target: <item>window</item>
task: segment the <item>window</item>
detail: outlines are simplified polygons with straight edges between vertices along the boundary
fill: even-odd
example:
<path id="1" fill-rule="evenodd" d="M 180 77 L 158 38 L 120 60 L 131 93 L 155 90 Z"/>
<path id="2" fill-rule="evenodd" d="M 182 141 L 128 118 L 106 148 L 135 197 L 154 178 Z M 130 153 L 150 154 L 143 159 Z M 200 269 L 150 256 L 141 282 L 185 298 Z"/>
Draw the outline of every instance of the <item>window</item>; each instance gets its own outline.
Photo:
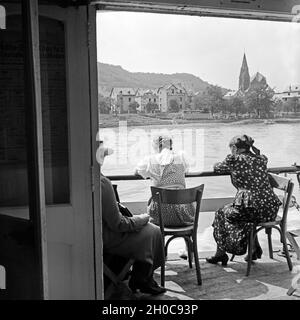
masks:
<path id="1" fill-rule="evenodd" d="M 156 102 L 156 98 L 154 98 L 154 102 Z"/>
<path id="2" fill-rule="evenodd" d="M 128 101 L 131 102 L 131 97 L 130 98 L 129 96 Z"/>
<path id="3" fill-rule="evenodd" d="M 149 102 L 151 102 L 151 98 L 149 98 Z"/>
<path id="4" fill-rule="evenodd" d="M 97 29 L 101 34 L 103 41 L 99 43 L 99 61 L 128 68 L 142 73 L 145 80 L 135 84 L 143 88 L 143 93 L 155 88 L 157 96 L 156 101 L 160 110 L 167 113 L 188 108 L 199 110 L 202 112 L 192 112 L 188 114 L 191 121 L 175 128 L 174 124 L 163 120 L 177 117 L 172 114 L 151 119 L 151 125 L 142 127 L 144 118 L 139 119 L 139 127 L 129 126 L 127 134 L 130 139 L 127 145 L 129 151 L 132 145 L 136 146 L 134 157 L 128 152 L 127 162 L 117 163 L 117 157 L 108 157 L 104 167 L 106 175 L 125 174 L 132 174 L 139 157 L 152 153 L 151 136 L 156 131 L 164 129 L 171 130 L 180 130 L 180 134 L 185 134 L 185 129 L 191 130 L 193 138 L 186 137 L 178 138 L 177 149 L 184 149 L 187 154 L 195 158 L 192 170 L 200 171 L 200 166 L 204 166 L 204 170 L 211 171 L 214 163 L 222 160 L 228 151 L 228 143 L 231 138 L 240 132 L 240 126 L 229 126 L 225 123 L 227 118 L 232 116 L 225 103 L 219 106 L 222 112 L 211 115 L 210 110 L 205 103 L 207 95 L 218 94 L 218 90 L 207 93 L 205 85 L 194 80 L 188 81 L 179 73 L 186 71 L 191 74 L 209 78 L 209 84 L 213 84 L 236 92 L 239 84 L 239 75 L 243 59 L 244 43 L 238 43 L 231 37 L 226 37 L 226 42 L 231 44 L 226 51 L 215 52 L 216 47 L 223 48 L 223 40 L 213 37 L 217 33 L 237 35 L 239 39 L 249 38 L 249 53 L 247 47 L 245 51 L 250 79 L 259 71 L 264 75 L 269 86 L 278 88 L 278 93 L 282 93 L 281 98 L 289 101 L 292 96 L 300 97 L 300 93 L 293 93 L 300 91 L 299 70 L 295 66 L 299 56 L 298 48 L 289 56 L 290 68 L 286 67 L 286 56 L 277 50 L 273 52 L 276 57 L 276 68 L 273 61 L 262 59 L 261 55 L 253 49 L 259 44 L 264 52 L 269 54 L 280 45 L 285 49 L 287 44 L 298 41 L 291 29 L 297 24 L 267 21 L 226 18 L 207 17 L 177 16 L 150 13 L 104 12 L 97 12 L 99 24 Z M 148 52 L 151 48 L 155 62 L 155 69 L 153 62 L 147 59 L 141 59 L 139 50 L 131 51 L 130 64 L 121 52 L 116 55 L 112 53 L 112 47 L 105 44 L 113 35 L 117 37 L 120 33 L 120 27 L 125 28 L 122 24 L 117 23 L 117 16 L 130 19 L 133 33 L 124 43 L 128 44 L 128 49 L 136 44 L 136 39 L 141 39 L 135 33 L 149 40 L 151 36 L 156 38 L 156 46 L 149 41 L 140 42 L 138 46 L 143 52 Z M 271 147 L 273 142 L 270 136 L 266 133 L 270 128 L 263 126 L 265 135 L 256 128 L 254 117 L 265 117 L 258 111 L 248 112 L 250 104 L 237 115 L 239 119 L 249 119 L 249 124 L 245 131 L 250 130 L 249 134 L 258 139 L 261 147 L 269 158 L 269 167 L 290 165 L 290 155 L 280 156 L 276 148 Z M 182 23 L 172 24 L 173 30 L 179 42 L 169 41 L 163 26 L 169 18 L 171 22 L 175 17 L 177 22 L 185 21 L 192 26 L 188 31 L 195 35 L 185 42 L 185 50 L 176 50 L 176 46 L 186 36 L 186 31 L 182 30 Z M 126 181 L 124 192 L 125 199 L 135 201 L 136 195 L 147 198 L 149 194 L 148 188 L 143 195 L 140 188 L 143 182 Z M 116 133 L 113 148 L 121 154 L 125 154 L 124 145 Z M 195 132 L 200 129 L 204 131 L 203 135 L 205 152 L 198 155 L 199 135 Z M 144 94 L 142 103 L 147 106 L 150 96 L 153 103 L 156 96 L 152 94 Z M 195 123 L 207 122 L 211 124 L 215 118 L 218 122 L 218 126 L 207 126 L 203 128 Z M 218 178 L 210 179 L 209 188 L 217 188 Z M 218 135 L 219 139 L 217 143 L 213 141 L 213 146 L 206 144 L 214 135 Z M 143 129 L 146 138 L 140 143 L 139 129 Z M 173 108 L 168 110 L 169 100 L 177 100 Z M 290 83 L 293 84 L 293 92 L 288 95 L 289 90 L 284 92 Z M 216 194 L 210 190 L 205 189 L 207 198 Z M 148 75 L 153 72 L 160 79 L 155 81 Z M 205 51 L 199 41 L 195 42 L 195 38 L 205 41 Z M 100 15 L 105 16 L 106 23 L 101 25 Z M 223 190 L 229 196 L 229 182 Z M 100 78 L 100 85 L 105 85 L 106 79 Z M 128 186 L 139 186 L 133 190 L 128 191 Z M 266 44 L 264 35 L 268 35 L 270 40 Z M 134 84 L 123 85 L 128 88 L 134 88 Z M 223 59 L 227 55 L 235 58 L 228 60 Z M 175 75 L 171 77 L 165 77 L 166 73 Z M 198 49 L 197 54 L 189 49 Z M 282 74 L 278 75 L 277 69 L 282 70 Z M 127 29 L 122 29 L 123 33 L 128 34 Z M 117 123 L 114 130 L 119 133 Z M 299 136 L 299 125 L 295 131 Z M 216 61 L 218 61 L 220 68 L 216 68 Z M 172 56 L 168 53 L 172 47 Z M 144 140 L 148 143 L 146 150 Z M 189 181 L 194 184 L 195 179 Z M 131 137 L 136 134 L 135 140 Z M 107 15 L 112 15 L 110 20 Z M 111 130 L 108 126 L 107 133 Z M 117 122 L 112 118 L 111 122 Z M 277 135 L 282 138 L 285 135 Z M 296 159 L 298 155 L 292 155 Z M 256 35 L 253 40 L 252 34 Z M 116 49 L 119 44 L 115 43 Z"/>
<path id="5" fill-rule="evenodd" d="M 43 126 L 43 149 L 46 205 L 70 203 L 69 172 L 69 148 L 66 85 L 65 33 L 65 28 L 63 22 L 43 17 L 40 17 L 40 56 L 41 78 L 41 91 Z M 1 111 L 0 124 L 0 206 L 28 206 L 27 158 L 24 93 L 24 80 L 22 36 L 22 21 L 21 16 L 8 16 L 7 23 L 8 27 L 6 31 L 1 31 L 0 46 L 0 88 L 4 89 L 5 95 L 0 94 L 0 107 Z"/>

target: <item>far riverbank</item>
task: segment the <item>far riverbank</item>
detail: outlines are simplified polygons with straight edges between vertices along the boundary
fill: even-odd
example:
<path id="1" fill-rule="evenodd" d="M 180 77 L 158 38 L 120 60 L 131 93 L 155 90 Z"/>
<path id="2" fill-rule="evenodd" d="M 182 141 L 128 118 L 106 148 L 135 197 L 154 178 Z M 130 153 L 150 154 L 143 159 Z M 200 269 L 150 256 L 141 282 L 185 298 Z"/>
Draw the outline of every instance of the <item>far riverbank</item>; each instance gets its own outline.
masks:
<path id="1" fill-rule="evenodd" d="M 178 119 L 174 120 L 170 119 L 164 119 L 146 116 L 138 114 L 113 115 L 109 114 L 101 114 L 100 119 L 100 128 L 107 128 L 118 127 L 120 121 L 127 121 L 127 126 L 150 126 L 154 125 L 157 126 L 172 125 L 183 124 L 216 123 L 240 125 L 254 124 L 265 123 L 269 125 L 277 123 L 300 123 L 300 118 L 285 117 L 272 119 L 234 119 L 198 119 L 200 120 L 192 119 L 193 120 Z"/>

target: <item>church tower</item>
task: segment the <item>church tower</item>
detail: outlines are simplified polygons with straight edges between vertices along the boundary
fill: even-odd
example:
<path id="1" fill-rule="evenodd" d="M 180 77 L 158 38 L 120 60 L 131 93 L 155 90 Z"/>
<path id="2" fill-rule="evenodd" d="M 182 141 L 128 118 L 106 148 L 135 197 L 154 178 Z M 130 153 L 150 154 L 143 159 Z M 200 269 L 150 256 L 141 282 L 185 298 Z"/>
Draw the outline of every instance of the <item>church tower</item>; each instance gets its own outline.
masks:
<path id="1" fill-rule="evenodd" d="M 240 72 L 239 81 L 239 91 L 244 92 L 249 88 L 250 84 L 250 77 L 247 62 L 245 53 L 244 52 L 243 60 Z"/>

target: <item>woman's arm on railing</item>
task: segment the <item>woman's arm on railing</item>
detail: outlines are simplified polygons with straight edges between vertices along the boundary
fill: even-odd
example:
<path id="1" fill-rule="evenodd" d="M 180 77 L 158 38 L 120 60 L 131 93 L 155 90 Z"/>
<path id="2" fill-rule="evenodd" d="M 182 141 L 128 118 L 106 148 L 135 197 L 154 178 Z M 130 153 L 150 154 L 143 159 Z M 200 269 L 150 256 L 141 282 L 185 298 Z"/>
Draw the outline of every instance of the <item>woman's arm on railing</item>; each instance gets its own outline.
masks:
<path id="1" fill-rule="evenodd" d="M 268 168 L 268 172 L 277 174 L 284 173 L 295 173 L 299 172 L 299 166 L 291 166 L 289 167 L 278 167 Z M 205 171 L 201 172 L 190 172 L 186 174 L 186 178 L 193 177 L 201 177 L 218 176 L 222 176 L 229 175 L 229 173 L 217 173 L 213 171 Z M 112 176 L 108 176 L 106 177 L 113 181 L 130 180 L 143 180 L 143 177 L 142 177 L 138 175 L 114 175 Z"/>

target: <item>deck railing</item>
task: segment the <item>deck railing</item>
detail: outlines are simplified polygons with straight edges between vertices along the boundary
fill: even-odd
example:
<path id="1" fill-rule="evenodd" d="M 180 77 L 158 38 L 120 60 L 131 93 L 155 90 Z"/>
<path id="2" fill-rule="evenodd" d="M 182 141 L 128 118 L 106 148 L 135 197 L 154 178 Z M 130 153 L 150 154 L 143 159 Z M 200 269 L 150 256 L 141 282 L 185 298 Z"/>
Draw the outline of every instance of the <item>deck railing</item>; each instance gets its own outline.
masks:
<path id="1" fill-rule="evenodd" d="M 212 198 L 202 199 L 200 212 L 213 212 L 227 204 L 233 201 L 233 197 L 227 197 L 225 198 Z M 268 168 L 268 172 L 276 174 L 296 174 L 300 188 L 300 166 L 295 165 L 288 167 L 278 167 Z M 123 202 L 134 214 L 137 214 L 145 212 L 147 208 L 147 203 L 144 201 Z M 197 172 L 187 173 L 186 176 L 187 178 L 198 177 L 204 177 L 227 176 L 231 174 L 227 173 L 218 173 L 211 171 L 205 171 L 201 172 Z M 106 176 L 112 181 L 139 180 L 145 180 L 141 176 L 137 175 L 114 175 L 112 176 Z"/>
<path id="2" fill-rule="evenodd" d="M 299 184 L 300 184 L 299 175 L 300 177 L 300 165 L 292 165 L 294 166 L 284 167 L 278 167 L 268 168 L 268 172 L 276 174 L 280 174 L 284 173 L 289 174 L 287 173 L 297 174 L 297 176 Z M 213 171 L 205 171 L 201 172 L 195 172 L 187 173 L 186 176 L 187 178 L 194 177 L 203 177 L 218 176 L 231 175 L 228 173 L 217 173 Z M 112 181 L 133 180 L 143 180 L 143 177 L 142 177 L 138 175 L 113 175 L 109 176 L 106 177 Z"/>

